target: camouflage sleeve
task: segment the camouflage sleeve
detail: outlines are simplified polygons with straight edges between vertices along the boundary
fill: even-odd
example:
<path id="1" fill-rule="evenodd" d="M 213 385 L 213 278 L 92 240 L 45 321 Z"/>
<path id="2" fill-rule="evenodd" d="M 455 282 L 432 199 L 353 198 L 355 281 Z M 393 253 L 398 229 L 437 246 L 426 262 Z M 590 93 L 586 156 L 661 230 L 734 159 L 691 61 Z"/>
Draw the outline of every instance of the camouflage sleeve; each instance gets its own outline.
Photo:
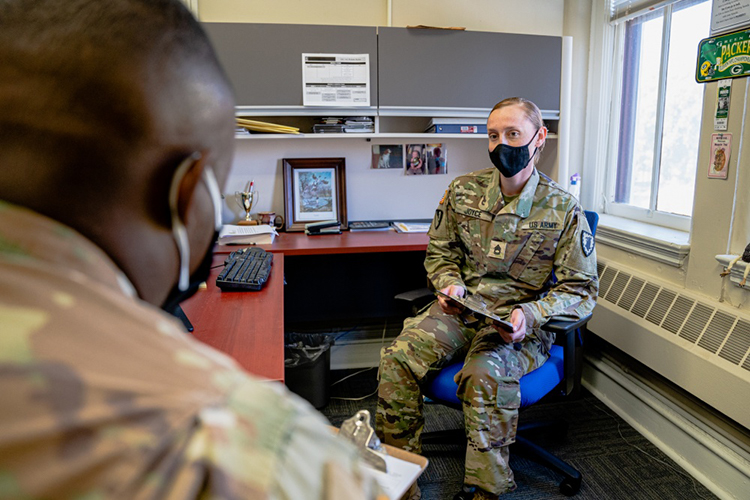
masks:
<path id="1" fill-rule="evenodd" d="M 292 424 L 285 427 L 284 445 L 273 471 L 274 479 L 269 495 L 270 499 L 321 499 L 339 500 L 347 498 L 376 499 L 381 490 L 378 484 L 360 470 L 361 461 L 356 449 L 343 439 L 334 435 L 325 419 L 306 402 L 290 394 L 288 400 L 293 403 L 296 411 Z M 335 470 L 335 488 L 328 482 L 333 479 L 327 476 L 329 469 Z"/>
<path id="2" fill-rule="evenodd" d="M 438 291 L 450 285 L 457 285 L 465 287 L 462 276 L 461 269 L 464 259 L 464 255 L 457 232 L 455 214 L 453 210 L 454 199 L 453 182 L 440 201 L 437 208 L 428 234 L 430 238 L 426 253 L 425 266 L 429 283 Z"/>
<path id="3" fill-rule="evenodd" d="M 578 204 L 566 215 L 566 224 L 555 251 L 554 270 L 557 281 L 541 300 L 520 304 L 526 318 L 527 324 L 530 328 L 537 329 L 552 318 L 564 320 L 576 320 L 591 313 L 595 305 L 598 292 L 598 280 L 594 239 L 584 214 Z"/>

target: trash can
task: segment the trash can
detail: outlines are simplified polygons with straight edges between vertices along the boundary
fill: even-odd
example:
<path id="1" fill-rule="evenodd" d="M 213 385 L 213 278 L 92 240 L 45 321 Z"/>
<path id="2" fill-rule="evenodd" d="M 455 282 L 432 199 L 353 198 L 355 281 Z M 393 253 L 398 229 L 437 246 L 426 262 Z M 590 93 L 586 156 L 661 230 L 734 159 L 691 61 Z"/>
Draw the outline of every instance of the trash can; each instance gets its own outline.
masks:
<path id="1" fill-rule="evenodd" d="M 285 346 L 285 383 L 288 388 L 311 403 L 315 408 L 320 409 L 326 406 L 329 400 L 330 386 L 330 349 L 334 341 L 334 337 L 326 334 L 309 334 L 288 332 L 284 334 Z"/>

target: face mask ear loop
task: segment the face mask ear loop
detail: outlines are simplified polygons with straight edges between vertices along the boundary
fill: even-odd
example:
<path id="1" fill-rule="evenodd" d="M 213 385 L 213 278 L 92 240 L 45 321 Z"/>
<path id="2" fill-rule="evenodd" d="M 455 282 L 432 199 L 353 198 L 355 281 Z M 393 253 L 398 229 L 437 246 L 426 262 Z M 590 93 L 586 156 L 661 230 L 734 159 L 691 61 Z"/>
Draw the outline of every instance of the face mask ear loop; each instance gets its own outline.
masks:
<path id="1" fill-rule="evenodd" d="M 207 165 L 203 171 L 203 179 L 209 192 L 212 202 L 214 208 L 215 228 L 216 231 L 220 231 L 223 224 L 221 208 L 221 194 L 216 177 L 212 168 Z"/>
<path id="2" fill-rule="evenodd" d="M 539 150 L 539 149 L 540 148 L 535 146 L 535 149 L 529 160 L 529 161 L 524 168 L 533 160 L 536 154 Z M 534 136 L 529 142 L 526 146 L 527 147 L 535 140 L 538 134 L 542 127 L 541 127 L 535 132 Z"/>
<path id="3" fill-rule="evenodd" d="M 181 292 L 187 290 L 189 283 L 189 273 L 190 251 L 186 228 L 185 227 L 179 216 L 178 203 L 180 185 L 189 168 L 200 159 L 200 153 L 194 153 L 183 160 L 176 170 L 170 187 L 169 196 L 169 205 L 171 217 L 173 236 L 178 250 L 180 262 L 178 288 Z"/>

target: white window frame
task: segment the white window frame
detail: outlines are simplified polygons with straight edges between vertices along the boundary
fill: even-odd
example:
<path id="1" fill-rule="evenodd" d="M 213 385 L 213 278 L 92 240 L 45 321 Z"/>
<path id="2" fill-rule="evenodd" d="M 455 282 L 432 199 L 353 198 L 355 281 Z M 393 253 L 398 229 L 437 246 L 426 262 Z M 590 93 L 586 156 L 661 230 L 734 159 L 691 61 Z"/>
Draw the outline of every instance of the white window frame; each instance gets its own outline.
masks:
<path id="1" fill-rule="evenodd" d="M 614 202 L 617 177 L 620 115 L 622 92 L 623 64 L 626 22 L 621 22 L 613 26 L 609 21 L 608 12 L 609 0 L 600 0 L 605 15 L 596 19 L 597 15 L 592 15 L 592 44 L 601 43 L 614 49 L 610 52 L 603 52 L 604 60 L 599 68 L 603 91 L 609 91 L 609 99 L 602 100 L 609 103 L 609 108 L 604 117 L 605 134 L 599 136 L 607 143 L 600 146 L 603 150 L 598 156 L 603 159 L 604 175 L 600 170 L 597 174 L 602 180 L 597 183 L 597 191 L 602 194 L 602 207 L 603 213 L 687 232 L 690 230 L 691 217 L 655 210 L 658 192 L 659 172 L 661 165 L 661 135 L 663 127 L 664 106 L 660 104 L 656 119 L 656 140 L 654 146 L 654 162 L 652 166 L 652 175 L 650 209 Z M 667 51 L 662 50 L 658 102 L 663 102 L 666 96 Z M 671 17 L 673 9 L 672 4 L 664 6 L 664 23 L 662 33 L 662 47 L 668 47 L 671 30 Z M 597 38 L 594 22 L 604 22 L 601 39 L 595 40 Z"/>

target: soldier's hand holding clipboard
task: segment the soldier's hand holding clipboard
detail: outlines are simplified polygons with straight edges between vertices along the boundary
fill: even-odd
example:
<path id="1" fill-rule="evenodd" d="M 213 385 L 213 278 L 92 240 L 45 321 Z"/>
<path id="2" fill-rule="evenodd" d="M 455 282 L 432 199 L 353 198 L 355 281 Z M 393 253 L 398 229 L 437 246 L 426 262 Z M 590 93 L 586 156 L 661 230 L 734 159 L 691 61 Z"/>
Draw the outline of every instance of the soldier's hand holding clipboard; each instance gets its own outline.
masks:
<path id="1" fill-rule="evenodd" d="M 437 291 L 436 294 L 440 299 L 441 297 L 450 302 L 456 304 L 456 313 L 462 320 L 467 325 L 477 321 L 483 317 L 489 318 L 492 322 L 493 326 L 505 343 L 512 344 L 517 351 L 521 348 L 520 343 L 526 335 L 526 324 L 525 317 L 521 309 L 514 309 L 511 314 L 511 322 L 504 319 L 490 311 L 482 298 L 475 295 L 468 295 L 464 297 L 446 294 L 442 291 Z"/>

